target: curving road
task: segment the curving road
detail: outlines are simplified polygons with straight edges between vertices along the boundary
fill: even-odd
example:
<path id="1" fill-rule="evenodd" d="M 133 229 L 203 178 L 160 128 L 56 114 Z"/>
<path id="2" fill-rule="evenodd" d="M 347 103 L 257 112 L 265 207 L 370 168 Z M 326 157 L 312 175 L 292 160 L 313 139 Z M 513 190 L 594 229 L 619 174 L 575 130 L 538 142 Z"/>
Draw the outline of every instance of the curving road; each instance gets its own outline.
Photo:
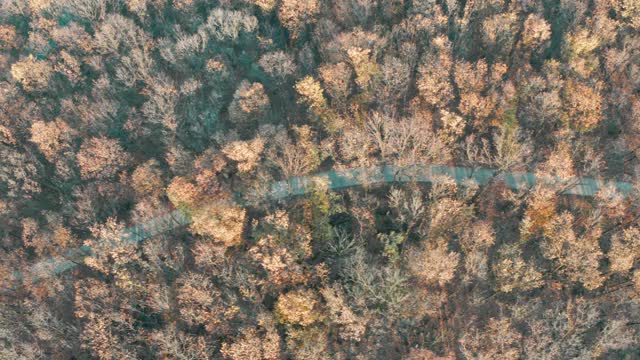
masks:
<path id="1" fill-rule="evenodd" d="M 267 188 L 266 199 L 277 200 L 308 193 L 313 187 L 314 179 L 321 178 L 325 179 L 329 189 L 334 190 L 357 186 L 371 185 L 383 183 L 418 182 L 432 182 L 442 176 L 448 176 L 458 184 L 463 185 L 473 182 L 480 186 L 488 184 L 492 179 L 499 179 L 512 189 L 529 189 L 540 183 L 556 187 L 561 194 L 592 197 L 604 186 L 613 185 L 623 196 L 628 196 L 634 189 L 634 185 L 627 182 L 605 182 L 593 178 L 581 177 L 562 180 L 558 178 L 538 178 L 533 173 L 517 172 L 502 172 L 490 169 L 435 165 L 412 165 L 403 167 L 386 165 L 372 168 L 360 168 L 344 170 L 332 170 L 307 176 L 295 177 L 273 183 Z M 167 214 L 128 228 L 121 233 L 120 240 L 134 244 L 146 239 L 189 224 L 191 220 L 187 214 L 179 209 Z M 84 247 L 68 250 L 64 255 L 50 258 L 33 265 L 28 276 L 34 281 L 60 274 L 82 263 L 84 258 L 94 254 L 89 247 Z M 14 280 L 23 280 L 24 276 L 17 272 L 13 274 Z"/>

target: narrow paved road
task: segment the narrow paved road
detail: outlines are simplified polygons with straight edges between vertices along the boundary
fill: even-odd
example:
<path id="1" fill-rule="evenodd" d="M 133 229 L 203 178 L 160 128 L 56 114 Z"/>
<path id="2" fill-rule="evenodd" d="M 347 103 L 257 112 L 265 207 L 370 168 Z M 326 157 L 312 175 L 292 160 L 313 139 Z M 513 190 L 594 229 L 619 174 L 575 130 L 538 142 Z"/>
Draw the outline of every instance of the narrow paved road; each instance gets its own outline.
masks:
<path id="1" fill-rule="evenodd" d="M 293 196 L 302 195 L 310 191 L 314 178 L 325 178 L 330 189 L 334 190 L 370 184 L 405 182 L 431 182 L 439 176 L 447 176 L 453 179 L 457 184 L 464 185 L 472 181 L 482 186 L 497 178 L 513 189 L 522 189 L 531 188 L 540 183 L 547 184 L 558 188 L 561 193 L 565 194 L 592 197 L 607 183 L 602 181 L 585 177 L 562 180 L 558 178 L 538 178 L 532 173 L 504 172 L 483 168 L 472 168 L 437 165 L 412 165 L 404 167 L 390 166 L 383 166 L 372 168 L 362 168 L 343 170 L 333 170 L 312 175 L 292 178 L 272 183 L 267 194 L 267 198 L 278 200 Z M 122 232 L 121 239 L 126 242 L 137 243 L 154 236 L 189 224 L 191 220 L 187 214 L 180 210 L 176 210 L 170 213 L 133 226 Z M 84 257 L 93 255 L 91 248 L 83 247 L 69 250 L 62 256 L 53 257 L 33 265 L 29 276 L 35 280 L 57 275 L 70 269 L 83 262 Z M 612 182 L 618 191 L 626 197 L 634 190 L 633 184 L 626 182 Z M 22 274 L 14 272 L 14 277 L 18 280 L 24 278 Z"/>

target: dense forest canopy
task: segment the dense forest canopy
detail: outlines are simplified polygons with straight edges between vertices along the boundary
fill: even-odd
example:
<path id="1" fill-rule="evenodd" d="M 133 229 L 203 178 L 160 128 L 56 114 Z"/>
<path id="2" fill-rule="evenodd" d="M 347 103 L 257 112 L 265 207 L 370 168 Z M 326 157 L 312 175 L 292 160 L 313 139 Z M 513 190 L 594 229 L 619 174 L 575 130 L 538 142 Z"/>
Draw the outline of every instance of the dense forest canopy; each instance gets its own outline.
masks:
<path id="1" fill-rule="evenodd" d="M 640 359 L 640 185 L 640 6 L 635 0 L 4 0 L 0 9 L 0 359 Z M 272 182 L 330 170 L 435 163 L 497 170 L 489 184 L 458 183 L 443 175 L 428 183 L 369 184 L 365 172 L 358 187 L 330 192 L 326 179 L 314 178 L 308 194 L 276 201 L 264 195 Z M 134 244 L 119 236 L 128 225 L 146 222 L 178 209 L 189 215 L 190 224 Z M 93 251 L 72 270 L 36 281 L 20 274 L 33 271 L 35 264 L 85 245 Z M 578 176 L 633 183 L 636 189 L 623 195 L 613 185 L 602 187 L 595 197 L 568 196 L 562 192 Z M 500 175 L 514 170 L 552 179 L 527 190 L 509 188 Z"/>

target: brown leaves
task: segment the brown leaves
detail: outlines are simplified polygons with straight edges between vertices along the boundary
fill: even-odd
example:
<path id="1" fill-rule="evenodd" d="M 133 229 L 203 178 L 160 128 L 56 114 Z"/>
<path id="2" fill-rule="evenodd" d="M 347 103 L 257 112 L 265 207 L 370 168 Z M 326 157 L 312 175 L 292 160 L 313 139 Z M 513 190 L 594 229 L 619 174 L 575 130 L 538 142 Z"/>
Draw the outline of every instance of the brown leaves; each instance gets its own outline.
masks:
<path id="1" fill-rule="evenodd" d="M 105 179 L 113 177 L 121 171 L 129 162 L 129 156 L 122 148 L 117 140 L 102 137 L 92 138 L 82 144 L 80 150 L 76 156 L 81 172 L 82 179 Z"/>
<path id="2" fill-rule="evenodd" d="M 223 343 L 221 352 L 224 357 L 234 360 L 254 359 L 259 360 L 276 360 L 281 359 L 281 340 L 272 317 L 268 314 L 263 313 L 258 316 L 259 329 L 255 329 L 250 327 L 242 329 L 241 335 L 237 337 L 233 343 Z"/>
<path id="3" fill-rule="evenodd" d="M 493 265 L 493 272 L 496 278 L 499 291 L 508 293 L 514 291 L 526 291 L 540 287 L 543 283 L 542 278 L 542 273 L 537 270 L 534 266 L 526 262 L 522 257 L 522 251 L 513 245 L 504 245 L 500 250 L 500 257 Z"/>
<path id="4" fill-rule="evenodd" d="M 195 184 L 184 177 L 177 176 L 173 178 L 167 189 L 167 195 L 172 204 L 177 207 L 195 207 L 201 199 L 202 194 L 199 188 Z"/>
<path id="5" fill-rule="evenodd" d="M 243 80 L 235 91 L 232 102 L 229 108 L 229 115 L 231 120 L 237 123 L 237 125 L 242 131 L 249 132 L 255 125 L 255 120 L 264 114 L 268 110 L 270 103 L 269 99 L 265 92 L 264 87 L 261 83 L 253 83 Z"/>
<path id="6" fill-rule="evenodd" d="M 600 92 L 601 84 L 597 83 L 593 85 L 583 83 L 572 80 L 568 80 L 565 84 L 563 93 L 564 97 L 564 101 L 566 108 L 565 116 L 566 120 L 570 126 L 578 131 L 587 131 L 591 130 L 599 124 L 603 120 L 602 107 L 603 100 Z"/>
<path id="7" fill-rule="evenodd" d="M 614 272 L 626 273 L 633 268 L 635 263 L 640 257 L 640 230 L 636 227 L 630 227 L 622 232 L 614 235 L 612 239 L 612 245 L 608 255 L 607 253 L 610 263 L 610 270 Z"/>
<path id="8" fill-rule="evenodd" d="M 460 339 L 460 343 L 462 352 L 466 358 L 510 360 L 520 358 L 522 350 L 520 344 L 523 337 L 521 333 L 513 326 L 508 318 L 491 318 L 484 329 L 479 329 L 474 327 L 468 328 L 465 335 Z"/>
<path id="9" fill-rule="evenodd" d="M 31 135 L 30 141 L 34 142 L 49 161 L 53 161 L 59 152 L 66 147 L 68 147 L 71 140 L 71 129 L 65 122 L 60 119 L 51 122 L 37 121 L 32 124 L 30 129 Z"/>
<path id="10" fill-rule="evenodd" d="M 299 36 L 305 24 L 312 21 L 320 9 L 319 2 L 316 0 L 285 0 L 281 2 L 277 15 L 280 21 L 291 33 L 292 38 L 295 39 Z"/>
<path id="11" fill-rule="evenodd" d="M 454 252 L 448 251 L 445 244 L 441 244 L 433 247 L 426 247 L 422 249 L 413 249 L 408 252 L 407 257 L 407 262 L 411 272 L 420 280 L 430 285 L 437 285 L 444 286 L 454 278 L 460 259 L 460 254 Z"/>
<path id="12" fill-rule="evenodd" d="M 300 94 L 302 98 L 301 101 L 307 104 L 313 112 L 319 113 L 320 112 L 326 110 L 327 105 L 326 100 L 323 93 L 323 90 L 320 84 L 317 80 L 310 76 L 306 76 L 306 77 L 296 83 L 295 87 L 296 91 Z"/>
<path id="13" fill-rule="evenodd" d="M 138 194 L 143 195 L 159 196 L 164 190 L 164 184 L 161 176 L 162 173 L 156 160 L 150 160 L 135 169 L 131 176 L 132 186 Z"/>
<path id="14" fill-rule="evenodd" d="M 280 295 L 275 307 L 275 314 L 279 322 L 286 324 L 295 324 L 303 326 L 308 326 L 316 322 L 324 319 L 317 294 L 313 290 L 307 289 L 299 289 Z"/>
<path id="15" fill-rule="evenodd" d="M 331 98 L 333 105 L 343 109 L 346 106 L 347 100 L 351 92 L 351 80 L 353 71 L 347 63 L 343 62 L 340 62 L 336 64 L 326 64 L 319 67 L 319 74 L 327 93 Z"/>
<path id="16" fill-rule="evenodd" d="M 525 212 L 525 215 L 521 225 L 521 235 L 525 238 L 538 234 L 555 215 L 556 209 L 557 196 L 553 190 L 545 187 L 536 187 L 530 198 L 531 200 Z"/>
<path id="17" fill-rule="evenodd" d="M 332 287 L 325 287 L 320 291 L 326 303 L 327 309 L 332 322 L 340 327 L 339 334 L 340 338 L 347 341 L 359 341 L 362 339 L 367 328 L 365 319 L 355 314 L 348 305 L 348 301 L 342 289 L 336 285 Z"/>
<path id="18" fill-rule="evenodd" d="M 238 245 L 242 242 L 242 234 L 247 210 L 228 204 L 212 202 L 192 210 L 192 223 L 190 227 L 191 231 L 198 235 L 209 237 L 216 241 L 218 241 L 228 247 Z"/>
<path id="19" fill-rule="evenodd" d="M 224 301 L 222 292 L 212 284 L 206 276 L 195 273 L 187 273 L 180 278 L 177 299 L 180 306 L 179 310 L 182 318 L 192 325 L 203 325 L 207 331 L 211 332 L 216 331 L 224 332 L 229 325 L 229 321 L 234 317 L 239 310 L 237 306 L 229 305 Z"/>
<path id="20" fill-rule="evenodd" d="M 449 79 L 451 68 L 453 63 L 450 42 L 444 37 L 434 39 L 433 53 L 427 55 L 423 61 L 419 69 L 419 77 L 416 84 L 421 97 L 425 103 L 433 108 L 445 107 L 454 98 L 453 87 Z"/>
<path id="21" fill-rule="evenodd" d="M 249 252 L 254 259 L 267 271 L 269 281 L 276 288 L 281 289 L 287 286 L 306 284 L 309 279 L 309 275 L 297 260 L 296 256 L 285 246 L 278 243 L 277 239 L 270 235 L 266 235 L 258 241 L 255 247 L 251 248 Z"/>
<path id="22" fill-rule="evenodd" d="M 53 73 L 53 70 L 50 64 L 44 60 L 38 60 L 32 55 L 26 58 L 13 64 L 11 68 L 11 73 L 14 79 L 19 82 L 26 91 L 44 90 L 48 85 L 50 79 Z"/>
<path id="23" fill-rule="evenodd" d="M 15 27 L 10 25 L 0 25 L 0 49 L 8 49 L 12 48 L 17 47 L 17 40 L 18 38 Z"/>
<path id="24" fill-rule="evenodd" d="M 539 47 L 549 40 L 551 36 L 551 27 L 545 20 L 545 19 L 536 14 L 530 14 L 525 21 L 524 26 L 524 30 L 522 36 L 522 41 L 523 45 L 529 47 L 534 48 Z"/>
<path id="25" fill-rule="evenodd" d="M 236 141 L 226 144 L 222 151 L 228 158 L 237 163 L 238 170 L 242 173 L 250 172 L 257 166 L 264 147 L 264 140 L 260 138 L 256 138 L 250 141 Z"/>
<path id="26" fill-rule="evenodd" d="M 599 269 L 599 263 L 603 255 L 598 242 L 601 232 L 597 226 L 595 229 L 588 229 L 581 233 L 577 234 L 574 230 L 574 217 L 571 213 L 565 212 L 556 216 L 544 225 L 544 233 L 546 240 L 543 244 L 543 253 L 545 257 L 557 261 L 562 268 L 561 272 L 566 274 L 569 280 L 581 283 L 586 288 L 590 290 L 594 290 L 602 285 L 605 279 Z"/>

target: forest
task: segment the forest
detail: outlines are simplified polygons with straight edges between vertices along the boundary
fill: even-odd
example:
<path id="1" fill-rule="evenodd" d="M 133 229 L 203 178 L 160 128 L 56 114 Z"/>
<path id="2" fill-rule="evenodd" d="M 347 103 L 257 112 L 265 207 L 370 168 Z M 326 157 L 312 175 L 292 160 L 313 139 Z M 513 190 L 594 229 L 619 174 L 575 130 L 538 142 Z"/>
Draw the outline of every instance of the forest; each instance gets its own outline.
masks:
<path id="1" fill-rule="evenodd" d="M 73 359 L 388 360 L 640 359 L 640 2 L 636 0 L 0 0 L 0 360 Z M 436 174 L 427 181 L 373 181 L 368 169 L 434 165 L 491 170 L 492 176 L 482 183 Z M 166 218 L 168 214 L 182 214 L 176 223 L 131 241 L 129 229 Z M 360 170 L 356 186 L 338 188 L 319 173 Z M 273 197 L 271 187 L 289 179 L 305 179 L 305 192 Z M 601 183 L 593 197 L 569 191 L 581 177 Z M 529 187 L 508 186 L 511 174 L 527 174 L 542 180 Z M 50 259 L 62 259 L 70 266 L 52 272 Z"/>

